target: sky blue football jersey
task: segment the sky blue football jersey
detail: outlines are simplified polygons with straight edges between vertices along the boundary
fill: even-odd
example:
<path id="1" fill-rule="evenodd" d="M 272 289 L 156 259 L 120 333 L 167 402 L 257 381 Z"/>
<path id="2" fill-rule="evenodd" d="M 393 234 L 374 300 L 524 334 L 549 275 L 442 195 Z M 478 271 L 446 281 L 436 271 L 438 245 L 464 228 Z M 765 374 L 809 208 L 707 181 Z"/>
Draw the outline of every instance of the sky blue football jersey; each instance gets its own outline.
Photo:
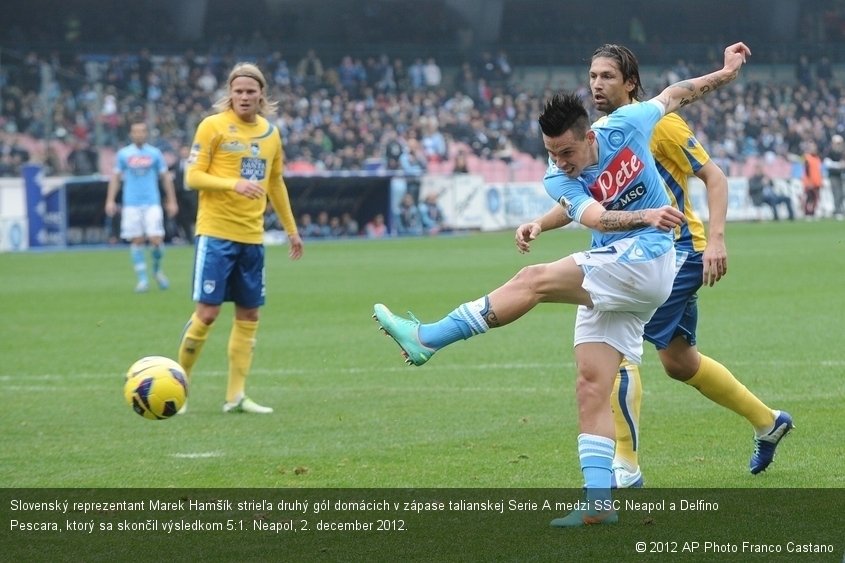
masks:
<path id="1" fill-rule="evenodd" d="M 609 210 L 635 211 L 671 205 L 666 186 L 654 162 L 650 149 L 650 138 L 655 125 L 663 116 L 663 106 L 658 102 L 645 102 L 621 107 L 593 126 L 598 145 L 598 163 L 585 168 L 577 178 L 570 178 L 550 160 L 543 184 L 550 197 L 564 206 L 572 220 L 578 221 L 586 208 L 595 200 Z M 592 230 L 592 248 L 607 246 L 620 239 L 635 236 L 641 239 L 641 249 L 653 248 L 655 256 L 661 254 L 673 243 L 674 234 L 650 226 L 630 231 L 604 233 Z"/>

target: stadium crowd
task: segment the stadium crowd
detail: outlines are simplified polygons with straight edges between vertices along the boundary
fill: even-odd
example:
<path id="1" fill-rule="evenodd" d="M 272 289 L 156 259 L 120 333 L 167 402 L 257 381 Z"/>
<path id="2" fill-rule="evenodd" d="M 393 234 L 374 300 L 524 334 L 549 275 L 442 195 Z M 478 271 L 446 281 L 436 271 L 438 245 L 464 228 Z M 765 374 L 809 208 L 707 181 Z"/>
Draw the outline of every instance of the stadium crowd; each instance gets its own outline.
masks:
<path id="1" fill-rule="evenodd" d="M 324 61 L 314 50 L 295 61 L 287 61 L 283 53 L 275 51 L 257 60 L 273 84 L 271 96 L 281 102 L 276 122 L 284 137 L 288 173 L 315 173 L 345 170 L 397 170 L 410 174 L 453 171 L 458 153 L 466 157 L 466 171 L 483 174 L 490 180 L 540 179 L 546 161 L 536 120 L 542 102 L 556 84 L 533 89 L 513 79 L 514 70 L 506 52 L 483 51 L 476 60 L 444 72 L 433 57 L 421 56 L 409 61 L 383 54 L 362 58 L 346 55 L 339 61 Z M 187 52 L 170 56 L 154 55 L 144 48 L 137 53 L 108 56 L 81 55 L 67 61 L 56 52 L 44 56 L 34 52 L 6 58 L 2 70 L 2 112 L 0 124 L 0 176 L 18 175 L 21 164 L 31 159 L 44 162 L 50 173 L 83 175 L 98 171 L 109 174 L 114 150 L 127 140 L 128 124 L 140 116 L 152 125 L 153 139 L 169 157 L 175 157 L 225 86 L 223 74 L 236 60 L 236 55 Z M 845 133 L 845 82 L 835 76 L 830 61 L 823 57 L 814 62 L 802 55 L 795 65 L 795 81 L 741 81 L 704 103 L 682 111 L 713 158 L 731 175 L 749 175 L 757 159 L 764 156 L 774 177 L 787 177 L 807 142 L 815 142 L 824 157 L 834 135 Z M 648 85 L 653 93 L 671 81 L 703 71 L 681 61 L 661 74 L 660 83 Z"/>

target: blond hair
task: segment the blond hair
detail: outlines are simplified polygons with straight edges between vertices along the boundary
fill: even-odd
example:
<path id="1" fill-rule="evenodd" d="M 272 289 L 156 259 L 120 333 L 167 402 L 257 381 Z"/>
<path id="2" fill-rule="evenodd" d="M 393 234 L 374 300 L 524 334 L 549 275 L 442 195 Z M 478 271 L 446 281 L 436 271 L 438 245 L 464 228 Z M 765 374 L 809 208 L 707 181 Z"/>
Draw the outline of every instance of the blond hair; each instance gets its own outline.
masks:
<path id="1" fill-rule="evenodd" d="M 278 102 L 268 100 L 266 96 L 267 82 L 263 74 L 256 64 L 245 62 L 238 62 L 232 69 L 229 74 L 227 81 L 227 93 L 216 101 L 213 106 L 217 112 L 223 112 L 232 108 L 233 104 L 231 94 L 231 85 L 235 78 L 242 77 L 247 77 L 256 80 L 260 86 L 260 96 L 258 113 L 265 117 L 270 117 L 275 115 L 278 107 Z"/>

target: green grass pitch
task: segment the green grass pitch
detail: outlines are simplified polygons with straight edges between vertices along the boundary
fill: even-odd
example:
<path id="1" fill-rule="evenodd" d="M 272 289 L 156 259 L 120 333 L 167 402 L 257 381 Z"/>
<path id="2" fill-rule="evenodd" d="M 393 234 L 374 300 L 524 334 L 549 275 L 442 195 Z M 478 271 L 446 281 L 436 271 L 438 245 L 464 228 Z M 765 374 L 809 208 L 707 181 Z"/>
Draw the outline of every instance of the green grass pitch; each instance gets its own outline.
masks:
<path id="1" fill-rule="evenodd" d="M 409 309 L 424 321 L 436 320 L 459 304 L 487 293 L 527 264 L 556 259 L 589 244 L 586 230 L 544 233 L 528 256 L 516 252 L 510 232 L 435 238 L 307 243 L 304 260 L 290 263 L 284 247 L 267 248 L 267 303 L 263 309 L 248 394 L 277 410 L 272 416 L 224 415 L 221 410 L 226 381 L 226 346 L 232 315 L 231 305 L 225 306 L 194 372 L 188 415 L 164 421 L 143 420 L 122 401 L 123 375 L 130 364 L 146 354 L 175 357 L 180 333 L 193 308 L 189 294 L 192 248 L 168 247 L 165 262 L 172 289 L 137 295 L 126 248 L 0 255 L 0 465 L 4 487 L 190 487 L 385 488 L 403 487 L 534 488 L 580 488 L 572 352 L 573 306 L 543 304 L 515 324 L 445 349 L 421 369 L 405 366 L 393 341 L 382 336 L 370 316 L 374 302 L 383 302 L 399 313 Z M 747 471 L 752 431 L 745 421 L 664 375 L 652 347 L 645 345 L 641 461 L 649 487 L 805 488 L 845 486 L 845 473 L 838 470 L 845 430 L 841 409 L 845 395 L 845 361 L 842 357 L 845 308 L 845 228 L 840 222 L 730 224 L 728 229 L 729 273 L 716 287 L 700 290 L 699 349 L 724 363 L 768 405 L 790 411 L 797 425 L 767 472 L 753 477 Z"/>

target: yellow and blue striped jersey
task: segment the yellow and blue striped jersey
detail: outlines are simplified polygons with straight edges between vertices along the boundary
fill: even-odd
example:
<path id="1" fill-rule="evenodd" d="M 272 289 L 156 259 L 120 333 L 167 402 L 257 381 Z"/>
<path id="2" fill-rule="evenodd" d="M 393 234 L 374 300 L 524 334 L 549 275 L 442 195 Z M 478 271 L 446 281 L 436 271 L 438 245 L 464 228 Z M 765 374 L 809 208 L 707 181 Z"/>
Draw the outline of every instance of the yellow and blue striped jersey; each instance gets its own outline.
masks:
<path id="1" fill-rule="evenodd" d="M 650 143 L 650 147 L 658 168 L 667 186 L 672 204 L 685 214 L 686 222 L 680 226 L 680 232 L 675 242 L 677 248 L 688 251 L 703 252 L 706 246 L 706 233 L 704 225 L 692 205 L 688 187 L 688 179 L 710 160 L 710 156 L 698 141 L 686 122 L 676 112 L 664 116 L 655 127 Z"/>
<path id="2" fill-rule="evenodd" d="M 254 123 L 242 121 L 231 109 L 203 119 L 197 128 L 186 173 L 186 184 L 199 192 L 196 233 L 249 244 L 262 244 L 264 235 L 264 215 L 267 203 L 266 198 L 250 199 L 234 191 L 234 187 L 240 179 L 247 179 L 260 184 L 265 190 L 288 235 L 297 233 L 286 186 L 283 180 L 283 153 L 279 130 L 260 115 Z"/>

